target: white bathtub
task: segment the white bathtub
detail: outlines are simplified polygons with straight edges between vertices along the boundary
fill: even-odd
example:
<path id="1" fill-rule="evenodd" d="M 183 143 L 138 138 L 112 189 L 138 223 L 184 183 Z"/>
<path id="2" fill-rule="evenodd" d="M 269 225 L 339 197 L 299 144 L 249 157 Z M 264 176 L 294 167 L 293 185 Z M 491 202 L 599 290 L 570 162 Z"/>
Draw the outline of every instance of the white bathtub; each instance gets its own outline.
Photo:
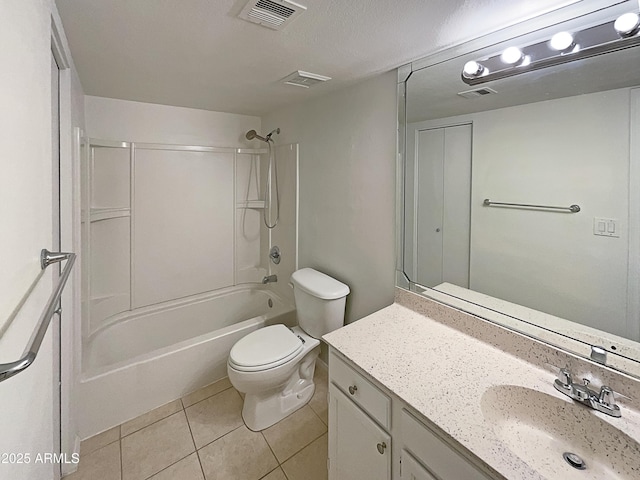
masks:
<path id="1" fill-rule="evenodd" d="M 295 309 L 267 287 L 256 285 L 234 287 L 136 310 L 117 317 L 116 321 L 92 334 L 83 346 L 83 370 L 79 387 L 79 421 L 80 437 L 84 439 L 124 422 L 226 376 L 226 364 L 229 352 L 235 342 L 250 332 L 266 325 L 280 323 L 295 326 Z"/>

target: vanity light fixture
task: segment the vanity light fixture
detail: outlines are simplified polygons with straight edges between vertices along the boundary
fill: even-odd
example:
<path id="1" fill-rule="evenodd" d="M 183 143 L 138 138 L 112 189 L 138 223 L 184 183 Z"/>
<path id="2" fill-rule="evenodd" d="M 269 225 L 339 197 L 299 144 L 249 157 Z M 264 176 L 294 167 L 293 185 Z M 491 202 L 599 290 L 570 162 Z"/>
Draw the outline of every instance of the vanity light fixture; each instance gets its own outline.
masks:
<path id="1" fill-rule="evenodd" d="M 574 48 L 575 46 L 574 38 L 572 34 L 568 32 L 559 32 L 552 36 L 549 42 L 550 48 L 556 51 L 562 52 L 566 52 Z"/>
<path id="2" fill-rule="evenodd" d="M 515 47 L 509 47 L 503 51 L 500 57 L 503 63 L 510 65 L 516 65 L 521 63 L 524 59 L 524 54 L 519 48 Z"/>
<path id="3" fill-rule="evenodd" d="M 624 38 L 632 36 L 636 34 L 640 29 L 640 16 L 636 13 L 630 12 L 624 14 L 617 18 L 614 24 L 614 28 L 619 35 Z"/>
<path id="4" fill-rule="evenodd" d="M 488 72 L 483 65 L 475 61 L 470 61 L 464 64 L 463 71 L 463 76 L 467 78 L 473 78 Z"/>
<path id="5" fill-rule="evenodd" d="M 475 85 L 527 72 L 631 47 L 640 46 L 640 15 L 635 12 L 630 12 L 601 24 L 593 26 L 571 33 L 564 31 L 560 31 L 547 40 L 521 47 L 513 46 L 508 47 L 501 53 L 486 58 L 468 61 L 464 65 L 461 75 L 462 81 L 469 85 Z"/>

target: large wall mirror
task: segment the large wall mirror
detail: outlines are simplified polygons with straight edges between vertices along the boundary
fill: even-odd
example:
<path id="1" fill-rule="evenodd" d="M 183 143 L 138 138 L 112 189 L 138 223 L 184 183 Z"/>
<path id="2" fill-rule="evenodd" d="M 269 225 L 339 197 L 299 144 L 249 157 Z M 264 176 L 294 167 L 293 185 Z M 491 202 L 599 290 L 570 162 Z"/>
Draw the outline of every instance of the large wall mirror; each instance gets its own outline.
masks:
<path id="1" fill-rule="evenodd" d="M 578 60 L 566 61 L 587 44 L 585 29 L 612 23 L 624 11 L 638 12 L 637 0 L 545 27 L 480 49 L 458 48 L 451 57 L 421 64 L 433 64 L 419 69 L 415 65 L 403 85 L 406 103 L 401 105 L 404 146 L 402 227 L 400 265 L 407 288 L 635 375 L 640 375 L 640 33 L 617 34 L 613 51 L 608 46 Z M 562 50 L 553 51 L 544 68 L 531 69 L 537 58 L 526 55 L 526 47 L 545 45 L 559 31 L 574 35 Z M 504 66 L 504 74 L 485 82 L 481 77 L 495 71 L 496 59 L 507 47 L 518 47 L 523 54 Z M 471 76 L 465 83 L 462 71 L 466 64 Z M 495 62 L 487 72 L 477 65 L 489 64 Z"/>

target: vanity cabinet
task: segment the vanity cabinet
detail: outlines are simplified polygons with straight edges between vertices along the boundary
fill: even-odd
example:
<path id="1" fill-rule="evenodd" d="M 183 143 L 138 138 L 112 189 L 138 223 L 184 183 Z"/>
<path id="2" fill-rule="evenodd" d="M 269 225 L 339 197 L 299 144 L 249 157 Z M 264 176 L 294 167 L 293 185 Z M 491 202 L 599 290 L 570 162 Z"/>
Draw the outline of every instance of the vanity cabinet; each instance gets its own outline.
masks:
<path id="1" fill-rule="evenodd" d="M 333 385 L 330 385 L 330 403 L 329 426 L 330 433 L 329 448 L 330 452 L 329 475 L 330 479 L 346 479 L 391 480 L 391 436 L 377 425 L 374 421 Z"/>
<path id="2" fill-rule="evenodd" d="M 384 387 L 362 374 L 358 368 L 332 349 L 329 358 L 329 480 L 489 480 L 493 478 L 473 464 L 458 451 L 443 440 L 426 425 L 427 421 L 422 419 L 398 397 L 385 391 Z"/>
<path id="3" fill-rule="evenodd" d="M 390 480 L 392 476 L 392 454 L 390 429 L 391 413 L 391 398 L 344 361 L 332 354 L 330 362 L 329 403 L 329 475 L 331 479 L 347 479 Z"/>

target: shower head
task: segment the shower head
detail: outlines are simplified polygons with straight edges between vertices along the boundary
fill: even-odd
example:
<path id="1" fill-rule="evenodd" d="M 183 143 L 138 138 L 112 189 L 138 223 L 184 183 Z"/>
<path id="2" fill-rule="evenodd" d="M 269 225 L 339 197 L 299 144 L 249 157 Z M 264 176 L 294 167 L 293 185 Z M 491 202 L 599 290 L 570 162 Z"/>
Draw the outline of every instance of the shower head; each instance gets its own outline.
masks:
<path id="1" fill-rule="evenodd" d="M 246 139 L 249 140 L 258 139 L 265 142 L 269 142 L 271 140 L 271 136 L 275 133 L 280 135 L 280 128 L 277 128 L 272 131 L 265 137 L 263 137 L 256 132 L 255 130 L 251 130 L 246 133 Z"/>
<path id="2" fill-rule="evenodd" d="M 262 141 L 266 142 L 269 141 L 265 138 L 257 134 L 258 133 L 254 130 L 251 130 L 246 133 L 246 139 L 248 140 L 252 140 L 256 138 Z"/>

